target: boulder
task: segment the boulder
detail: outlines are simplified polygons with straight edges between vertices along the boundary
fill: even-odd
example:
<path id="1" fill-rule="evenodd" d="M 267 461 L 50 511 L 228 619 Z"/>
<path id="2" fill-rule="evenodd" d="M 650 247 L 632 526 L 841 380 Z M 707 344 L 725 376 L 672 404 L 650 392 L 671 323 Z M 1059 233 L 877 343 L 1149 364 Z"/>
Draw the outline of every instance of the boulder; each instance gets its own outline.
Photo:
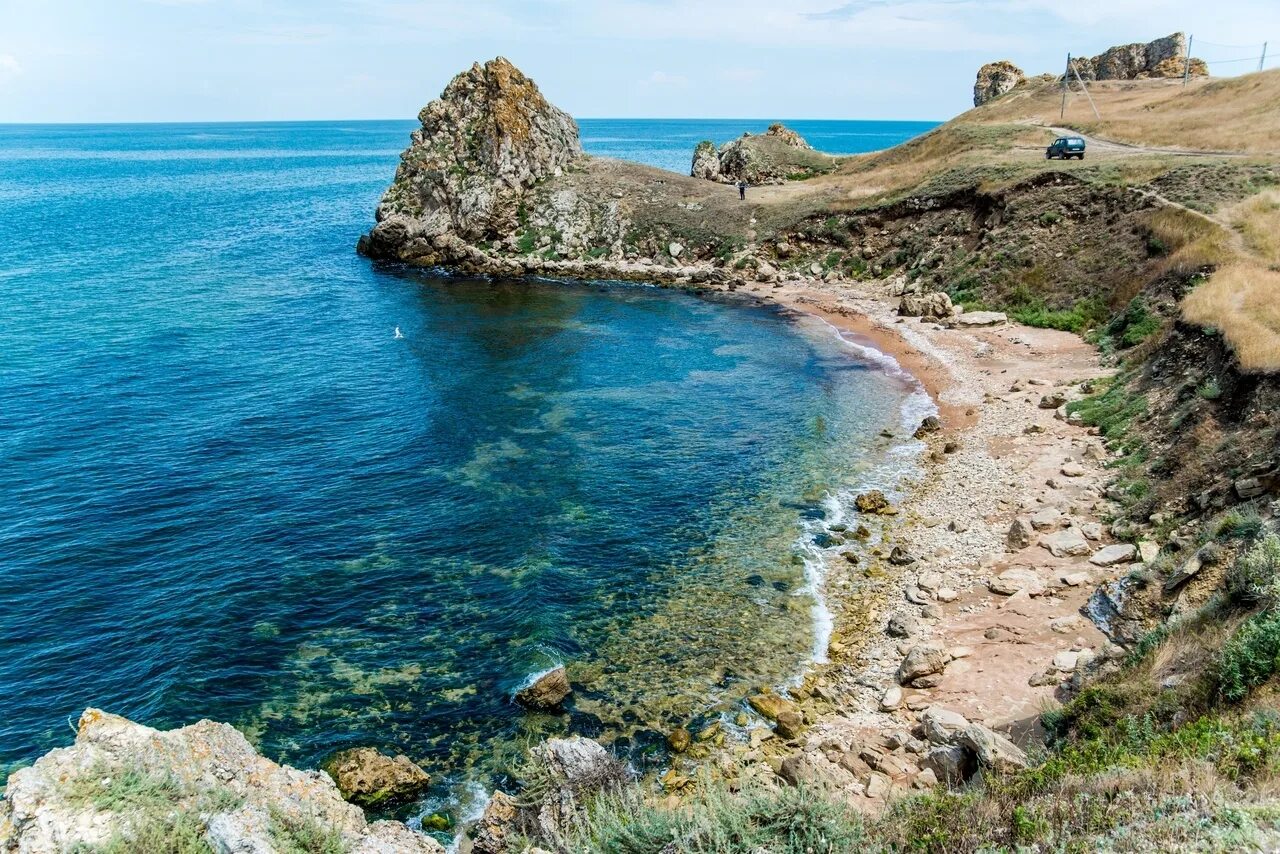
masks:
<path id="1" fill-rule="evenodd" d="M 1038 404 L 1038 409 L 1055 410 L 1064 405 L 1067 401 L 1066 395 L 1061 392 L 1053 391 L 1042 395 Z"/>
<path id="2" fill-rule="evenodd" d="M 558 708 L 562 702 L 570 696 L 572 692 L 565 667 L 559 666 L 539 676 L 529 685 L 518 691 L 515 696 L 516 701 L 529 708 L 539 710 L 550 710 Z"/>
<path id="3" fill-rule="evenodd" d="M 984 64 L 977 73 L 973 91 L 973 102 L 975 107 L 979 107 L 1006 94 L 1026 79 L 1024 72 L 1007 59 Z"/>
<path id="4" fill-rule="evenodd" d="M 980 766 L 1002 773 L 1007 773 L 1027 767 L 1028 762 L 1026 754 L 1008 739 L 979 724 L 972 723 L 955 734 L 955 743 L 966 748 L 975 755 Z"/>
<path id="5" fill-rule="evenodd" d="M 1041 537 L 1040 544 L 1056 557 L 1065 557 L 1082 556 L 1090 554 L 1092 549 L 1087 540 L 1077 528 L 1069 528 Z"/>
<path id="6" fill-rule="evenodd" d="M 694 152 L 690 173 L 690 177 L 720 182 L 721 174 L 720 162 L 715 144 L 710 140 L 699 142 Z"/>
<path id="7" fill-rule="evenodd" d="M 942 420 L 936 415 L 928 415 L 922 419 L 921 423 L 913 433 L 914 439 L 922 439 L 926 436 L 940 431 L 943 427 Z"/>
<path id="8" fill-rule="evenodd" d="M 865 493 L 859 494 L 855 499 L 855 508 L 861 513 L 875 515 L 892 515 L 897 512 L 891 505 L 885 495 L 879 490 L 871 490 Z"/>
<path id="9" fill-rule="evenodd" d="M 1134 545 L 1126 543 L 1106 546 L 1093 554 L 1089 560 L 1091 564 L 1102 567 L 1106 567 L 1121 563 L 1133 562 L 1137 555 L 1137 550 Z"/>
<path id="10" fill-rule="evenodd" d="M 1050 531 L 1054 530 L 1060 526 L 1064 517 L 1061 511 L 1056 508 L 1051 507 L 1047 507 L 1038 511 L 1030 517 L 1030 524 L 1037 531 Z"/>
<path id="11" fill-rule="evenodd" d="M 802 733 L 804 726 L 803 717 L 797 709 L 791 708 L 778 713 L 775 724 L 775 731 L 779 737 L 785 740 L 794 740 Z"/>
<path id="12" fill-rule="evenodd" d="M 902 705 L 903 699 L 903 690 L 897 685 L 888 687 L 884 693 L 880 701 L 879 707 L 881 711 L 889 712 L 897 709 Z"/>
<path id="13" fill-rule="evenodd" d="M 950 744 L 955 734 L 969 725 L 969 721 L 963 716 L 953 711 L 937 706 L 930 706 L 921 713 L 920 722 L 926 739 L 933 744 Z"/>
<path id="14" fill-rule="evenodd" d="M 798 708 L 792 701 L 769 690 L 765 690 L 757 694 L 747 697 L 747 703 L 760 715 L 768 720 L 777 721 L 781 715 L 787 712 L 798 712 Z"/>
<path id="15" fill-rule="evenodd" d="M 1203 567 L 1203 562 L 1198 554 L 1192 556 L 1168 576 L 1163 585 L 1163 589 L 1167 594 L 1172 592 L 1199 573 Z"/>
<path id="16" fill-rule="evenodd" d="M 989 327 L 1007 324 L 1008 318 L 1004 313 L 991 311 L 971 311 L 952 316 L 944 320 L 944 324 L 951 327 L 964 328 Z"/>
<path id="17" fill-rule="evenodd" d="M 897 566 L 906 566 L 915 563 L 916 559 L 912 556 L 901 546 L 894 546 L 888 559 L 891 564 Z"/>
<path id="18" fill-rule="evenodd" d="M 920 760 L 921 767 L 932 771 L 937 779 L 954 786 L 964 782 L 976 772 L 977 764 L 972 753 L 964 748 L 956 745 L 945 744 L 932 747 Z"/>
<path id="19" fill-rule="evenodd" d="M 952 659 L 951 653 L 939 644 L 917 644 L 907 653 L 897 672 L 897 679 L 900 684 L 909 684 L 921 678 L 941 673 Z"/>
<path id="20" fill-rule="evenodd" d="M 311 827 L 335 840 L 342 849 L 362 853 L 444 854 L 442 845 L 394 820 L 369 823 L 360 808 L 344 800 L 336 784 L 327 774 L 279 765 L 259 755 L 242 734 L 229 725 L 205 721 L 170 731 L 159 731 L 92 708 L 81 715 L 74 745 L 54 750 L 9 776 L 4 800 L 0 800 L 0 850 L 36 854 L 78 850 L 99 850 L 114 837 L 131 835 L 147 817 L 134 805 L 139 780 L 155 782 L 147 791 L 172 801 L 171 810 L 188 818 L 207 844 L 217 852 L 271 852 L 277 850 L 273 829 L 280 824 Z M 110 810 L 97 807 L 99 796 L 118 805 Z"/>
<path id="21" fill-rule="evenodd" d="M 1066 477 L 1075 478 L 1084 476 L 1087 472 L 1081 464 L 1075 461 L 1071 461 L 1063 465 L 1059 472 Z"/>
<path id="22" fill-rule="evenodd" d="M 1015 567 L 1004 571 L 989 580 L 988 587 L 992 592 L 1002 595 L 1010 596 L 1024 590 L 1030 596 L 1041 596 L 1046 589 L 1043 581 L 1033 569 L 1021 567 Z"/>
<path id="23" fill-rule="evenodd" d="M 897 313 L 902 316 L 942 319 L 950 317 L 953 313 L 951 300 L 945 292 L 931 292 L 923 294 L 906 294 L 901 299 Z"/>
<path id="24" fill-rule="evenodd" d="M 901 615 L 893 615 L 888 621 L 886 628 L 886 634 L 892 637 L 899 638 L 908 638 L 919 631 L 918 623 L 913 619 L 909 617 Z"/>
<path id="25" fill-rule="evenodd" d="M 1035 541 L 1035 537 L 1032 523 L 1019 517 L 1012 521 L 1006 535 L 1006 542 L 1010 551 L 1017 551 L 1029 547 Z"/>
<path id="26" fill-rule="evenodd" d="M 518 805 L 516 799 L 500 791 L 494 791 L 488 802 L 480 819 L 471 831 L 471 851 L 475 854 L 507 854 L 508 850 L 507 839 L 517 830 L 514 826 L 518 810 Z"/>
<path id="27" fill-rule="evenodd" d="M 325 764 L 324 769 L 334 780 L 345 799 L 365 807 L 378 806 L 411 799 L 429 787 L 430 776 L 404 755 L 388 756 L 370 747 L 361 747 L 342 751 L 336 754 Z"/>

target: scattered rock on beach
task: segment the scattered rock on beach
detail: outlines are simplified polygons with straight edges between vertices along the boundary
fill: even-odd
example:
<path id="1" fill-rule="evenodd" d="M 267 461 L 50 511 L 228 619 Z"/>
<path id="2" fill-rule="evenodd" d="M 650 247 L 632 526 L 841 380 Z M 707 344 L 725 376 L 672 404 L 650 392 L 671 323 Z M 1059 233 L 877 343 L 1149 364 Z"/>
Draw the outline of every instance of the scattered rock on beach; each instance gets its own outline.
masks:
<path id="1" fill-rule="evenodd" d="M 1031 546 L 1035 539 L 1032 524 L 1019 516 L 1012 521 L 1006 535 L 1007 546 L 1012 551 L 1017 551 Z"/>
<path id="2" fill-rule="evenodd" d="M 938 644 L 920 644 L 913 647 L 906 655 L 897 672 L 897 677 L 900 684 L 910 684 L 922 678 L 941 673 L 952 659 L 951 653 Z"/>
<path id="3" fill-rule="evenodd" d="M 1068 528 L 1051 534 L 1041 538 L 1040 544 L 1056 557 L 1086 556 L 1093 550 L 1081 532 L 1075 528 Z"/>
<path id="4" fill-rule="evenodd" d="M 855 508 L 861 513 L 873 515 L 895 515 L 896 511 L 889 502 L 886 496 L 879 490 L 872 490 L 865 493 L 859 494 L 855 499 Z"/>
<path id="5" fill-rule="evenodd" d="M 1119 563 L 1133 561 L 1137 554 L 1135 546 L 1126 543 L 1107 546 L 1099 550 L 1090 557 L 1089 562 L 1097 566 L 1106 567 Z"/>

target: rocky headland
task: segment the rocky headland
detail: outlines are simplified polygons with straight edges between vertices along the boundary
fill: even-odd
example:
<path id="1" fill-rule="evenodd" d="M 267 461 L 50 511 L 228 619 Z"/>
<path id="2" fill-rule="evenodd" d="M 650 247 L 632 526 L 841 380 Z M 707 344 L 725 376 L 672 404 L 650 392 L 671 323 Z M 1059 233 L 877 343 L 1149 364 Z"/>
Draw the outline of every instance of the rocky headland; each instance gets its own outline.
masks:
<path id="1" fill-rule="evenodd" d="M 775 122 L 762 134 L 754 135 L 747 133 L 718 147 L 711 141 L 700 142 L 695 148 L 690 173 L 691 177 L 731 184 L 745 183 L 749 185 L 782 184 L 789 180 L 803 180 L 832 172 L 836 167 L 839 159 L 814 150 L 797 132 Z"/>
<path id="2" fill-rule="evenodd" d="M 1244 141 L 1250 159 L 1091 141 L 1100 155 L 1084 165 L 1045 164 L 1042 145 L 1057 114 L 1057 82 L 987 65 L 974 93 L 983 106 L 902 147 L 834 162 L 824 175 L 782 174 L 741 201 L 730 184 L 760 137 L 697 149 L 691 177 L 583 154 L 574 123 L 503 58 L 464 71 L 427 108 L 359 251 L 375 259 L 486 275 L 635 280 L 716 292 L 822 317 L 847 335 L 893 356 L 927 388 L 939 409 L 914 432 L 925 448 L 917 481 L 859 498 L 855 516 L 826 531 L 826 597 L 837 619 L 827 657 L 791 686 L 764 686 L 715 722 L 666 732 L 670 763 L 641 783 L 591 739 L 554 739 L 538 746 L 460 842 L 473 851 L 710 850 L 734 803 L 764 812 L 738 829 L 760 851 L 783 803 L 791 840 L 816 827 L 829 850 L 840 826 L 867 847 L 1124 849 L 1265 847 L 1280 842 L 1270 790 L 1280 771 L 1280 732 L 1265 714 L 1274 703 L 1280 468 L 1280 366 L 1242 361 L 1230 315 L 1209 327 L 1184 315 L 1183 302 L 1222 269 L 1270 251 L 1248 228 L 1259 193 L 1280 182 L 1278 159 Z M 382 803 L 431 785 L 409 759 L 363 750 L 334 757 L 329 777 L 269 763 L 230 728 L 205 722 L 165 734 L 90 710 L 75 743 L 12 775 L 0 815 L 0 851 L 55 851 L 76 840 L 102 847 L 140 832 L 139 818 L 189 831 L 215 851 L 295 851 L 273 834 L 326 833 L 356 851 L 438 851 L 435 843 L 396 822 L 372 822 L 344 800 Z M 1177 38 L 1112 50 L 1090 61 L 1094 80 L 1119 79 L 1153 99 L 1172 97 L 1141 86 L 1178 56 Z M 1256 80 L 1194 89 L 1196 100 L 1243 112 L 1258 87 L 1280 82 Z M 531 710 L 575 702 L 566 672 L 552 671 L 519 698 Z M 118 779 L 149 792 L 148 812 L 114 794 Z M 1132 93 L 1100 90 L 1097 97 L 1118 114 Z M 807 153 L 783 128 L 762 144 Z M 1193 108 L 1160 100 L 1151 110 Z"/>

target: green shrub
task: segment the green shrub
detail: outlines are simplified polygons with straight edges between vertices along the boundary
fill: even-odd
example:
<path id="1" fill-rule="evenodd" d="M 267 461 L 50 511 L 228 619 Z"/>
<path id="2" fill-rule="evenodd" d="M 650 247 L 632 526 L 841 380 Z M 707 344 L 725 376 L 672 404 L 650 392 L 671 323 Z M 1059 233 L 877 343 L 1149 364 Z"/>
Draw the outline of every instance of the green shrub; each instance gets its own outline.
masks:
<path id="1" fill-rule="evenodd" d="M 1197 389 L 1197 394 L 1202 398 L 1208 400 L 1215 400 L 1221 397 L 1222 391 L 1219 384 L 1214 380 L 1208 380 Z"/>
<path id="2" fill-rule="evenodd" d="M 1160 318 L 1149 310 L 1144 300 L 1140 297 L 1135 297 L 1128 305 L 1125 310 L 1110 320 L 1105 327 L 1105 335 L 1122 347 L 1136 346 L 1158 330 L 1161 324 Z"/>
<path id="3" fill-rule="evenodd" d="M 1280 612 L 1266 611 L 1249 618 L 1223 648 L 1217 673 L 1220 697 L 1229 702 L 1238 702 L 1244 699 L 1250 691 L 1267 681 L 1280 667 Z"/>
<path id="4" fill-rule="evenodd" d="M 1228 593 L 1233 601 L 1247 605 L 1265 602 L 1270 608 L 1280 604 L 1276 601 L 1280 596 L 1280 586 L 1277 581 L 1277 575 L 1280 571 L 1280 536 L 1270 533 L 1239 555 L 1228 571 L 1226 581 Z"/>
<path id="5" fill-rule="evenodd" d="M 1219 539 L 1230 539 L 1253 540 L 1260 536 L 1263 530 L 1263 521 L 1257 511 L 1251 506 L 1232 508 L 1220 517 L 1215 528 L 1215 537 Z"/>

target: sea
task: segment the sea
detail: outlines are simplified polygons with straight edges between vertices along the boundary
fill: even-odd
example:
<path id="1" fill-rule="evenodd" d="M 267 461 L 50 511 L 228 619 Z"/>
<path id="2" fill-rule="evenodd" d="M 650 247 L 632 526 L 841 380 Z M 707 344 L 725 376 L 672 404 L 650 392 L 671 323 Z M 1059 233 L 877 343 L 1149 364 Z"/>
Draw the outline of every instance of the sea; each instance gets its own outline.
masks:
<path id="1" fill-rule="evenodd" d="M 909 428 L 930 405 L 917 386 L 887 359 L 823 323 L 752 303 L 637 285 L 464 278 L 373 263 L 353 252 L 414 124 L 391 122 L 0 126 L 0 675 L 0 776 L 71 740 L 76 717 L 91 705 L 164 729 L 207 718 L 234 723 L 270 758 L 312 768 L 340 748 L 369 745 L 411 756 L 436 778 L 427 799 L 399 808 L 401 817 L 465 814 L 535 739 L 571 731 L 595 736 L 640 767 L 662 761 L 669 729 L 739 719 L 744 695 L 762 685 L 784 686 L 824 653 L 831 620 L 821 593 L 826 531 L 858 489 L 895 486 L 910 460 Z M 587 151 L 683 172 L 699 139 L 725 141 L 769 122 L 593 119 L 580 122 Z M 886 147 L 929 129 L 930 122 L 788 122 L 820 149 L 846 154 Z M 514 691 L 557 664 L 566 664 L 576 693 L 562 713 L 530 713 L 512 702 Z"/>

